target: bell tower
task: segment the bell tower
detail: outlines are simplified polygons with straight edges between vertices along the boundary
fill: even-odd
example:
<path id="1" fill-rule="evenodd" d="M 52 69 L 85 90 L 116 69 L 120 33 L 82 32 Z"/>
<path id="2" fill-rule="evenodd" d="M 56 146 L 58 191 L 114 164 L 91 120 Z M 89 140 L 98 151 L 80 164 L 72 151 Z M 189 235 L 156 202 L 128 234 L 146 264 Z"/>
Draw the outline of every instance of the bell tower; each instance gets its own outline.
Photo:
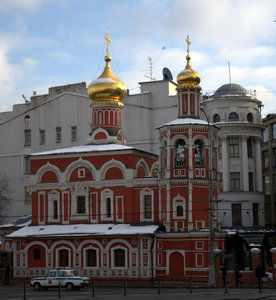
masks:
<path id="1" fill-rule="evenodd" d="M 192 69 L 190 62 L 191 57 L 189 53 L 190 51 L 189 47 L 191 43 L 188 35 L 186 39 L 187 45 L 187 54 L 186 58 L 187 62 L 184 70 L 177 75 L 177 81 L 179 85 L 177 89 L 178 93 L 178 118 L 186 117 L 199 118 L 200 114 L 200 94 L 201 88 L 199 85 L 200 81 L 200 77 L 198 73 Z"/>
<path id="2" fill-rule="evenodd" d="M 90 83 L 88 87 L 88 95 L 92 101 L 91 105 L 92 109 L 92 131 L 87 141 L 92 144 L 113 143 L 117 143 L 124 144 L 124 136 L 121 127 L 122 109 L 124 105 L 122 101 L 125 97 L 127 93 L 126 86 L 112 73 L 110 65 L 111 58 L 109 54 L 109 45 L 111 41 L 108 30 L 105 36 L 106 42 L 106 55 L 104 59 L 106 63 L 103 73 L 95 80 Z"/>

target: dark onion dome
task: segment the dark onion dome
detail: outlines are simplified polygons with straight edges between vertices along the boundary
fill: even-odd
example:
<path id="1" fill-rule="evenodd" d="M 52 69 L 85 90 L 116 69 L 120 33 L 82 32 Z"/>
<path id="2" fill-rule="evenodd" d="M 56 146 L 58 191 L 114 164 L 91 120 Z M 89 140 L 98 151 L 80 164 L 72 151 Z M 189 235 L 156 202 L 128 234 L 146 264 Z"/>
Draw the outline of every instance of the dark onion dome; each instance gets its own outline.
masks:
<path id="1" fill-rule="evenodd" d="M 231 83 L 227 84 L 225 84 L 221 86 L 221 87 L 217 89 L 213 96 L 213 98 L 217 99 L 221 98 L 238 97 L 250 97 L 251 99 L 251 96 L 246 89 L 241 86 L 242 85 Z"/>

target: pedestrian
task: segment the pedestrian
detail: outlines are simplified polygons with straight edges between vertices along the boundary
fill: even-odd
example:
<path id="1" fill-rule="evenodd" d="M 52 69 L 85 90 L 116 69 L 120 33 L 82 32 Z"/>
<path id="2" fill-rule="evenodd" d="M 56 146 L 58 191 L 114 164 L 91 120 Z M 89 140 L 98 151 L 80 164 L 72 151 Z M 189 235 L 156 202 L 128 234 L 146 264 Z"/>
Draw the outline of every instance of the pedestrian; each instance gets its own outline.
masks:
<path id="1" fill-rule="evenodd" d="M 255 274 L 258 281 L 258 286 L 260 290 L 262 286 L 262 277 L 264 277 L 264 268 L 259 264 L 258 264 L 255 271 Z"/>
<path id="2" fill-rule="evenodd" d="M 6 285 L 8 285 L 10 280 L 10 268 L 8 262 L 5 267 L 5 271 L 4 280 L 3 284 Z"/>
<path id="3" fill-rule="evenodd" d="M 225 264 L 224 263 L 221 269 L 223 281 L 223 285 L 226 289 L 227 287 L 227 268 Z"/>
<path id="4" fill-rule="evenodd" d="M 241 286 L 243 283 L 240 279 L 242 276 L 238 265 L 236 265 L 235 271 L 234 275 L 235 273 L 235 283 L 237 287 L 240 282 Z"/>

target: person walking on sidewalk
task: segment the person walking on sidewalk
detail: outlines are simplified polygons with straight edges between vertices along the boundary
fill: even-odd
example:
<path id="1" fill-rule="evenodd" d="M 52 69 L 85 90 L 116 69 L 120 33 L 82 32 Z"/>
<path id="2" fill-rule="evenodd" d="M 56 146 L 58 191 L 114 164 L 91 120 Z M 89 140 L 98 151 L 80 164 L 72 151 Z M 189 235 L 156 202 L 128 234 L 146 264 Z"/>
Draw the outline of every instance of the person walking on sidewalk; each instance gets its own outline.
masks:
<path id="1" fill-rule="evenodd" d="M 5 269 L 4 281 L 3 282 L 4 285 L 8 285 L 10 280 L 10 268 L 8 263 L 7 262 Z"/>
<path id="2" fill-rule="evenodd" d="M 225 264 L 224 263 L 221 269 L 223 281 L 223 285 L 226 289 L 227 287 L 227 268 Z"/>
<path id="3" fill-rule="evenodd" d="M 240 272 L 240 270 L 238 266 L 239 265 L 236 265 L 235 272 L 234 271 L 235 277 L 235 283 L 237 287 L 240 282 L 240 285 L 244 284 L 243 283 L 240 279 L 242 276 Z"/>

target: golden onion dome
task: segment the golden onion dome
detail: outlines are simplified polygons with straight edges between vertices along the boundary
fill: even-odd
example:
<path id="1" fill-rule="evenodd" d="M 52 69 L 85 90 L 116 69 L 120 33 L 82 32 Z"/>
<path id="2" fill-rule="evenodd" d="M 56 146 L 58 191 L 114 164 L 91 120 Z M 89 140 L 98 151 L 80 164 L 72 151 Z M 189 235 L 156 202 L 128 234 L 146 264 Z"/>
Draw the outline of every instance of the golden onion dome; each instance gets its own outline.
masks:
<path id="1" fill-rule="evenodd" d="M 187 62 L 186 66 L 184 70 L 178 74 L 177 79 L 177 81 L 181 88 L 182 87 L 197 86 L 200 82 L 200 75 L 194 70 L 192 68 L 190 64 L 190 56 L 188 55 L 186 56 Z"/>
<path id="2" fill-rule="evenodd" d="M 111 60 L 110 56 L 105 56 L 106 65 L 104 70 L 102 74 L 95 80 L 90 83 L 88 87 L 88 95 L 93 101 L 93 103 L 105 103 L 107 102 L 118 103 L 124 99 L 127 93 L 127 89 L 124 83 L 119 80 L 112 72 L 109 63 Z"/>
<path id="3" fill-rule="evenodd" d="M 107 54 L 105 57 L 106 65 L 104 70 L 102 74 L 95 80 L 90 83 L 88 87 L 88 95 L 93 101 L 92 105 L 95 104 L 104 104 L 106 103 L 111 104 L 115 104 L 123 106 L 123 103 L 119 102 L 124 99 L 127 93 L 127 89 L 124 83 L 119 80 L 112 72 L 110 66 L 111 57 L 109 55 L 109 51 L 108 47 L 111 40 L 108 35 L 108 31 L 105 37 L 107 41 Z"/>
<path id="4" fill-rule="evenodd" d="M 184 70 L 178 74 L 177 79 L 177 81 L 180 87 L 193 87 L 198 86 L 198 85 L 200 82 L 200 76 L 196 71 L 192 69 L 190 62 L 191 56 L 190 58 L 189 51 L 189 45 L 191 44 L 189 38 L 189 36 L 188 35 L 186 40 L 187 44 L 187 54 L 186 58 L 187 62 L 186 66 Z"/>

